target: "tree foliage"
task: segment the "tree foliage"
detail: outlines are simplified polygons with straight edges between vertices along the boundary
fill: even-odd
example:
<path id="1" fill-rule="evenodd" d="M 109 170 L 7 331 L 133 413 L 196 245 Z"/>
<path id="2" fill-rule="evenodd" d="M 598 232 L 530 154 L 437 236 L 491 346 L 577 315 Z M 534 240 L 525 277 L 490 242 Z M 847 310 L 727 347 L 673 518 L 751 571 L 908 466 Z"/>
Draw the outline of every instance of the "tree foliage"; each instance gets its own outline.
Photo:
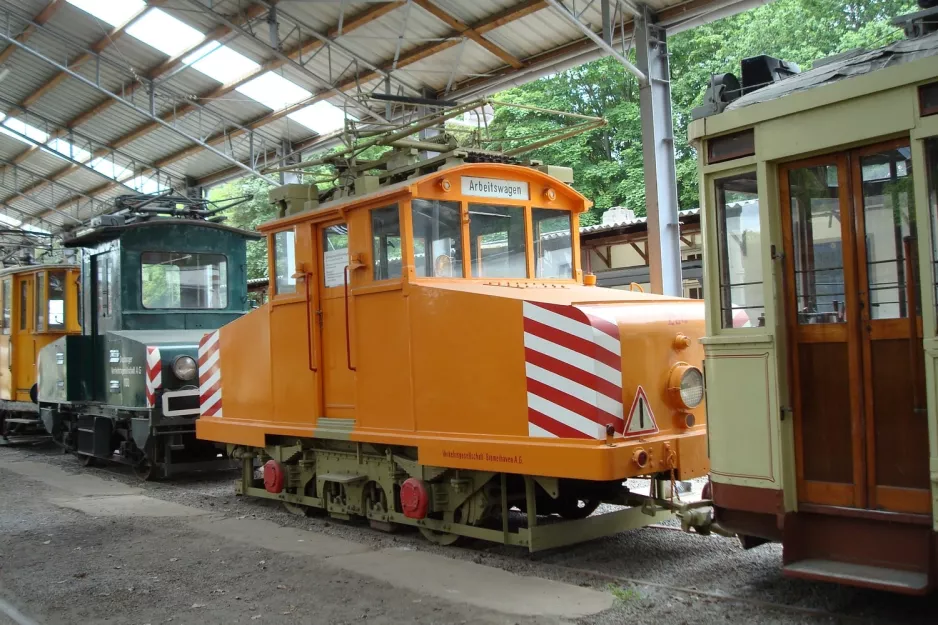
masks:
<path id="1" fill-rule="evenodd" d="M 806 70 L 818 59 L 859 47 L 880 47 L 901 36 L 900 30 L 888 24 L 891 18 L 915 10 L 915 3 L 908 0 L 778 0 L 759 8 L 681 33 L 669 39 L 678 196 L 681 209 L 698 206 L 697 158 L 685 135 L 692 109 L 700 104 L 711 73 L 732 72 L 738 75 L 741 59 L 763 53 L 793 61 Z M 638 83 L 616 60 L 608 57 L 524 85 L 495 96 L 500 101 L 544 107 L 607 118 L 609 126 L 532 153 L 531 157 L 553 164 L 573 166 L 575 175 L 575 187 L 595 202 L 594 208 L 581 222 L 587 224 L 597 222 L 604 211 L 613 206 L 627 206 L 640 215 L 645 213 L 644 182 Z M 527 136 L 558 122 L 533 111 L 499 108 L 491 130 L 499 136 Z M 635 60 L 634 49 L 628 54 Z"/>

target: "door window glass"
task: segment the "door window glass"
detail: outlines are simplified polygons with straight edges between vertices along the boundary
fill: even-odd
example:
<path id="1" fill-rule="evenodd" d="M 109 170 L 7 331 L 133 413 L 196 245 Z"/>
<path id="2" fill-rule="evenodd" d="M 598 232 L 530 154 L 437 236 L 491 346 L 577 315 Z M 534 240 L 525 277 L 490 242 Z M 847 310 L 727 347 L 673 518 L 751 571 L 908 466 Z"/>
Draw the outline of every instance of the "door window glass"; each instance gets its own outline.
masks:
<path id="1" fill-rule="evenodd" d="M 141 257 L 143 291 L 142 300 L 144 308 L 155 309 L 221 309 L 227 307 L 227 264 L 225 255 L 182 252 L 144 252 Z"/>
<path id="2" fill-rule="evenodd" d="M 460 203 L 431 200 L 413 199 L 412 204 L 412 216 L 414 236 L 414 256 L 416 275 L 420 277 L 462 277 L 462 236 L 460 213 Z"/>
<path id="3" fill-rule="evenodd" d="M 933 275 L 938 279 L 938 137 L 928 139 L 925 143 L 928 190 L 928 198 L 933 232 L 932 239 L 934 247 L 932 251 Z M 938 305 L 938 281 L 935 285 L 936 305 Z"/>
<path id="4" fill-rule="evenodd" d="M 349 262 L 348 253 L 348 227 L 343 223 L 323 228 L 323 268 L 324 286 L 330 288 L 343 286 L 345 282 L 345 273 Z"/>
<path id="5" fill-rule="evenodd" d="M 293 230 L 278 232 L 274 234 L 275 294 L 290 294 L 296 292 L 296 280 L 293 276 L 295 269 L 295 234 Z"/>
<path id="6" fill-rule="evenodd" d="M 913 285 L 917 284 L 914 257 L 907 258 L 906 250 L 914 250 L 915 231 L 911 151 L 907 146 L 861 157 L 860 161 L 867 272 L 868 280 L 870 315 L 872 319 L 904 318 L 909 316 L 907 285 L 910 280 Z M 910 268 L 913 275 L 908 275 Z"/>
<path id="7" fill-rule="evenodd" d="M 761 234 L 756 171 L 717 180 L 715 186 L 717 220 L 719 231 L 721 323 L 723 328 L 734 328 L 760 326 L 765 325 L 764 312 L 763 274 L 761 251 Z"/>
<path id="8" fill-rule="evenodd" d="M 34 310 L 36 318 L 34 330 L 38 332 L 44 331 L 45 327 L 44 297 L 45 293 L 45 272 L 41 272 L 36 274 L 35 306 Z"/>
<path id="9" fill-rule="evenodd" d="M 49 330 L 62 330 L 65 326 L 65 289 L 66 271 L 50 271 L 48 274 L 49 278 L 48 295 L 48 326 Z"/>
<path id="10" fill-rule="evenodd" d="M 400 278 L 402 273 L 402 258 L 400 220 L 398 207 L 396 204 L 385 208 L 371 210 L 374 263 L 374 271 L 373 275 L 375 280 L 384 280 L 396 278 Z"/>
<path id="11" fill-rule="evenodd" d="M 794 275 L 798 324 L 846 323 L 845 305 L 844 256 L 842 233 L 842 218 L 839 199 L 838 169 L 835 164 L 794 169 L 789 172 L 789 193 L 791 209 Z"/>
<path id="12" fill-rule="evenodd" d="M 571 213 L 565 210 L 559 210 L 532 208 L 532 217 L 533 235 L 535 250 L 535 274 L 537 278 L 573 278 L 572 222 Z"/>
<path id="13" fill-rule="evenodd" d="M 3 334 L 10 334 L 11 326 L 12 300 L 12 283 L 10 278 L 5 278 L 2 282 L 2 330 Z"/>
<path id="14" fill-rule="evenodd" d="M 97 289 L 98 311 L 100 317 L 106 317 L 110 316 L 111 310 L 111 288 L 110 290 L 111 272 L 110 260 L 107 255 L 103 254 L 95 256 L 97 268 Z"/>
<path id="15" fill-rule="evenodd" d="M 26 330 L 27 326 L 28 312 L 28 300 L 29 294 L 28 290 L 29 284 L 25 278 L 20 281 L 20 295 L 19 299 L 20 309 L 20 330 Z"/>
<path id="16" fill-rule="evenodd" d="M 500 278 L 527 278 L 526 251 L 526 238 L 523 207 L 480 204 L 469 204 L 471 265 L 473 277 Z"/>

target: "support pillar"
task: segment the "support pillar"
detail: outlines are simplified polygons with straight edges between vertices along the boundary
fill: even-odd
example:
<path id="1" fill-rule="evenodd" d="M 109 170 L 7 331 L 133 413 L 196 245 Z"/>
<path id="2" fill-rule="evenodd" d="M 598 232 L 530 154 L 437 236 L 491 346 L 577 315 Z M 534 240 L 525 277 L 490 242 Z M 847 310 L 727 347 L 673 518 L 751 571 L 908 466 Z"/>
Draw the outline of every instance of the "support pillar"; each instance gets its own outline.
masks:
<path id="1" fill-rule="evenodd" d="M 299 163 L 299 154 L 288 156 L 292 154 L 293 150 L 292 142 L 284 138 L 281 142 L 281 157 L 282 159 L 281 166 L 293 165 Z M 290 184 L 298 184 L 302 182 L 302 178 L 300 172 L 280 172 L 279 176 L 281 185 Z"/>
<path id="2" fill-rule="evenodd" d="M 681 273 L 680 236 L 670 85 L 669 59 L 666 31 L 655 24 L 655 16 L 647 6 L 642 6 L 642 15 L 635 20 L 635 43 L 637 68 L 647 76 L 647 83 L 640 86 L 640 113 L 641 117 L 648 237 L 648 256 L 652 293 L 681 296 L 683 292 Z"/>

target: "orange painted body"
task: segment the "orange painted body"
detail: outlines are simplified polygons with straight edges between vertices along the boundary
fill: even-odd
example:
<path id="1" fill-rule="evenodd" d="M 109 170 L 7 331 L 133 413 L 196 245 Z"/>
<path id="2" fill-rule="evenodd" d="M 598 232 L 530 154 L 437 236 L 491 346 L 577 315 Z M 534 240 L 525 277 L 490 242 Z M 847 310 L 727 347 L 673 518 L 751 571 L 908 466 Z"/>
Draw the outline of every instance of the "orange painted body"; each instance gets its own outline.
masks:
<path id="1" fill-rule="evenodd" d="M 416 448 L 418 462 L 424 465 L 586 480 L 615 480 L 673 469 L 683 479 L 708 473 L 704 406 L 682 410 L 668 389 L 673 367 L 682 363 L 700 368 L 704 352 L 696 340 L 705 332 L 703 302 L 584 286 L 579 259 L 578 217 L 590 203 L 570 187 L 534 169 L 508 165 L 460 165 L 361 197 L 342 200 L 261 226 L 273 250 L 276 232 L 295 231 L 295 292 L 279 294 L 273 287 L 270 302 L 219 330 L 220 413 L 198 419 L 199 439 L 263 448 L 274 437 L 333 438 Z M 525 207 L 526 278 L 472 278 L 469 203 L 474 214 L 485 215 L 487 205 Z M 461 203 L 463 277 L 419 277 L 412 226 L 412 198 Z M 537 279 L 537 250 L 550 236 L 532 236 L 532 206 L 570 216 L 570 277 Z M 378 250 L 372 238 L 371 209 L 399 206 L 401 271 L 399 278 L 374 279 Z M 349 269 L 337 286 L 335 268 L 326 268 L 323 226 L 347 224 Z M 527 188 L 527 200 L 463 195 L 461 180 L 468 178 L 517 182 Z M 658 432 L 624 433 L 640 385 L 648 401 L 639 418 L 656 421 Z M 480 266 L 496 263 L 501 253 L 491 235 L 479 235 L 474 252 Z M 641 449 L 649 458 L 642 467 L 634 460 Z M 270 276 L 277 275 L 275 254 L 271 254 Z M 606 394 L 595 400 L 599 386 Z"/>

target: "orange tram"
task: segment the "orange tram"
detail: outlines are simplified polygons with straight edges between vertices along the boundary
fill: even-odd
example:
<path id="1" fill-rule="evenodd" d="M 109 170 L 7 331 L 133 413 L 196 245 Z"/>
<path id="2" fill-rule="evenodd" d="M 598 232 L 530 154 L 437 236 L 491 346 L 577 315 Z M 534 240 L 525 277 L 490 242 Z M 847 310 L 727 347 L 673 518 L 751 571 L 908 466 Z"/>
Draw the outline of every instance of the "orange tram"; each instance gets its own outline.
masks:
<path id="1" fill-rule="evenodd" d="M 271 301 L 203 338 L 199 351 L 200 407 L 197 437 L 227 444 L 232 456 L 244 463 L 238 493 L 282 501 L 294 513 L 320 507 L 336 518 L 366 517 L 374 527 L 416 526 L 428 539 L 446 545 L 465 535 L 539 550 L 574 543 L 659 521 L 677 512 L 687 528 L 709 531 L 707 504 L 684 505 L 671 496 L 675 480 L 708 475 L 702 369 L 703 302 L 598 287 L 581 270 L 577 223 L 590 201 L 547 171 L 569 177 L 569 169 L 486 163 L 463 164 L 319 205 L 315 186 L 288 185 L 274 191 L 286 215 L 259 227 L 268 239 Z M 641 476 L 652 478 L 648 494 L 629 491 L 624 480 Z M 592 514 L 601 503 L 614 504 L 609 513 Z"/>

